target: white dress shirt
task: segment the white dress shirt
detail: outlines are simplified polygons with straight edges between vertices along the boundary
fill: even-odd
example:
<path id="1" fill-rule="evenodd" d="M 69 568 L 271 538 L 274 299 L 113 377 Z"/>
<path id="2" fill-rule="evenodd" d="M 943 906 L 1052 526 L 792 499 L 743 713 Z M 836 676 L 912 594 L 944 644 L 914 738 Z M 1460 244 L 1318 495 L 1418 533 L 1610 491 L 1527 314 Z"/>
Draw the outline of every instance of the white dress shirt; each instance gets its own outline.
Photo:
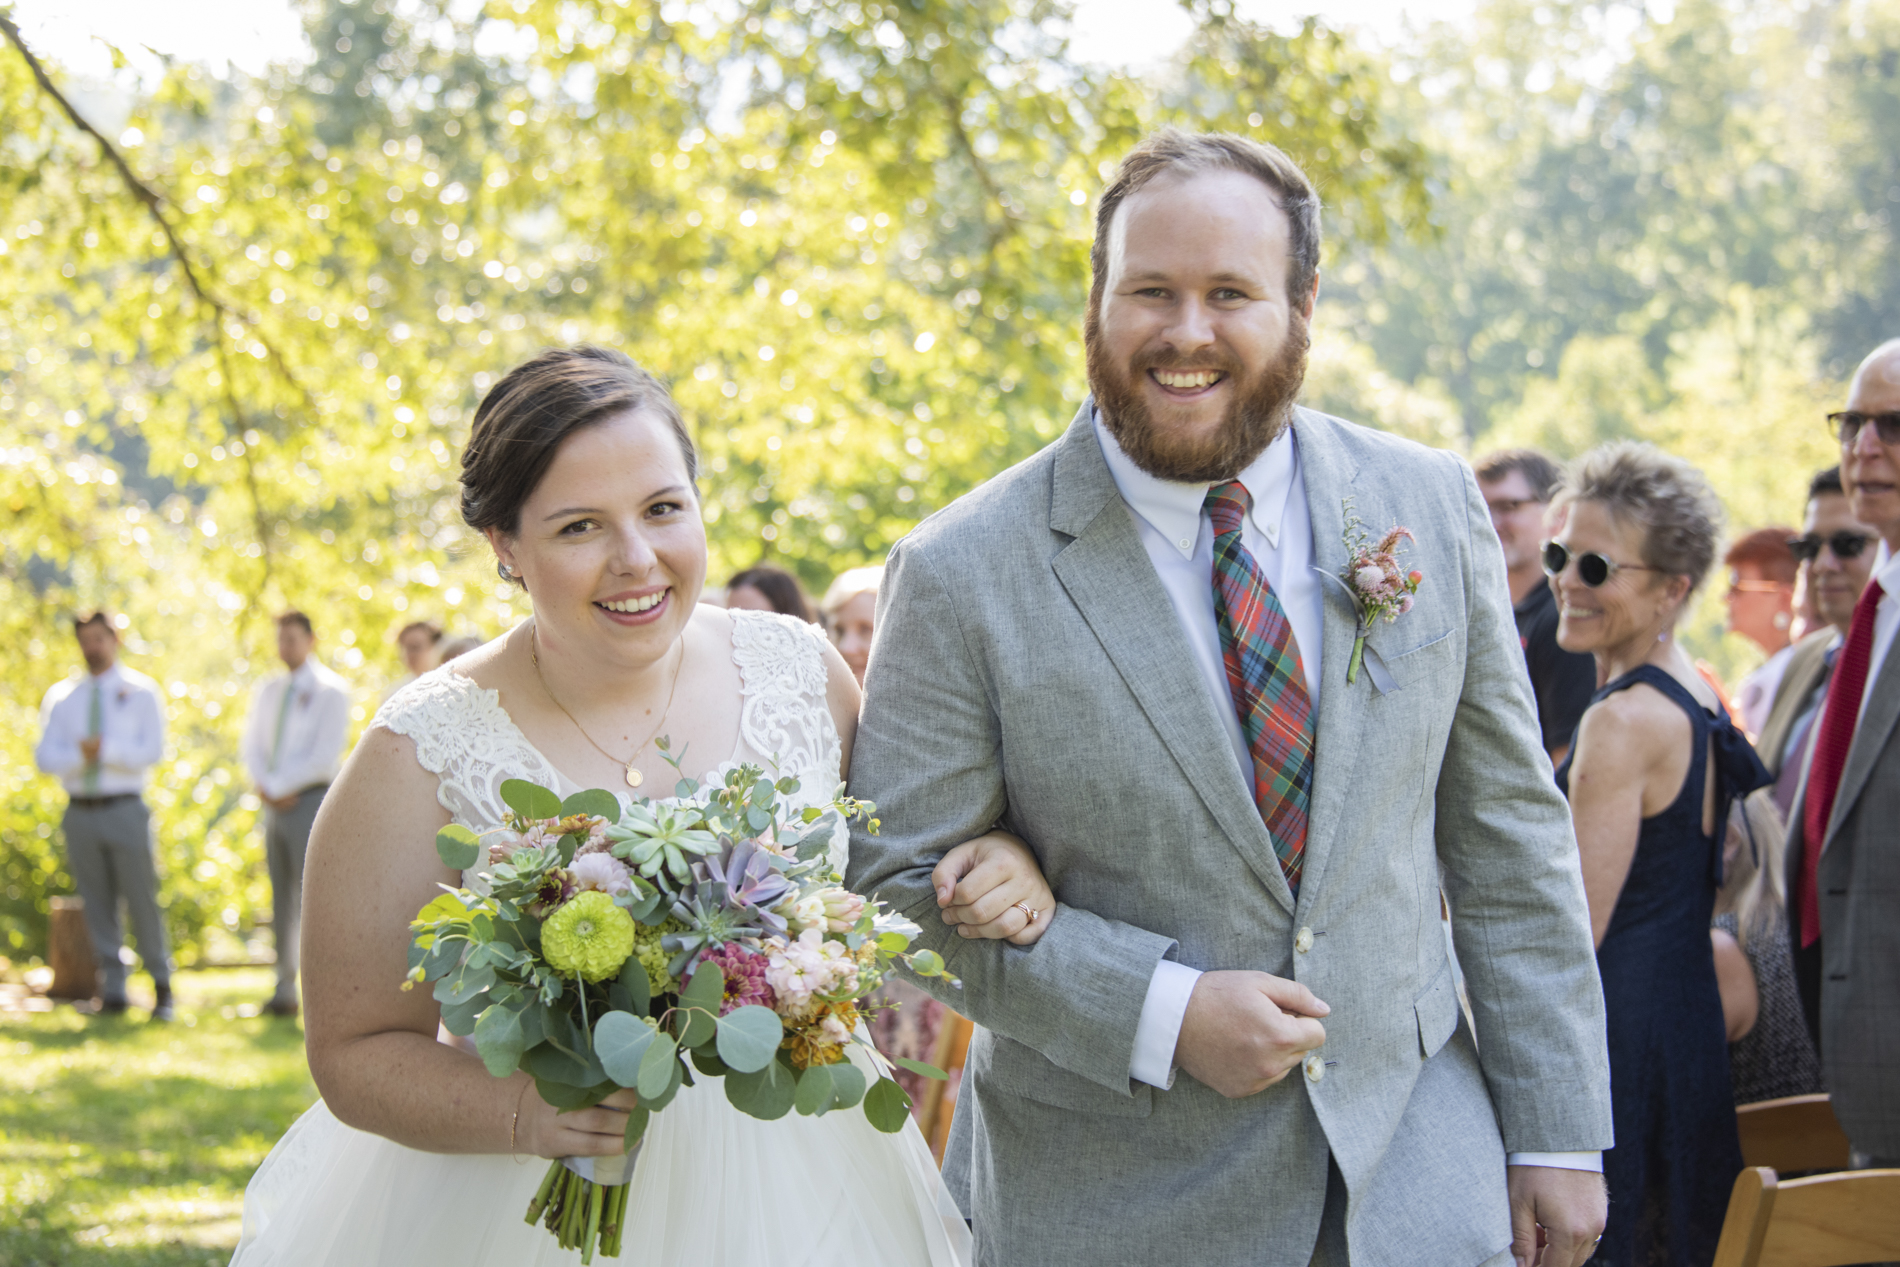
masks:
<path id="1" fill-rule="evenodd" d="M 44 773 L 58 777 L 69 794 L 99 796 L 142 793 L 147 770 L 162 758 L 164 746 L 164 706 L 159 684 L 145 675 L 116 663 L 100 674 L 79 676 L 56 683 L 44 696 L 40 717 L 41 736 L 35 750 L 36 763 Z M 92 787 L 87 785 L 87 762 L 80 745 L 91 733 L 92 699 L 95 689 L 99 693 L 100 743 L 97 778 Z"/>
<path id="2" fill-rule="evenodd" d="M 329 783 L 336 775 L 347 740 L 350 715 L 350 692 L 345 680 L 310 656 L 295 671 L 272 676 L 257 687 L 240 752 L 253 781 L 265 796 L 279 798 L 312 786 Z M 283 711 L 287 690 L 290 695 L 287 715 Z M 280 714 L 282 739 L 278 741 Z"/>
<path id="3" fill-rule="evenodd" d="M 1137 533 L 1176 614 L 1233 747 L 1240 776 L 1252 787 L 1253 765 L 1228 686 L 1213 593 L 1213 526 L 1203 506 L 1210 484 L 1167 482 L 1139 468 L 1095 415 L 1096 433 L 1111 475 L 1133 515 Z M 1273 441 L 1238 477 L 1253 502 L 1242 523 L 1242 541 L 1279 601 L 1293 631 L 1313 708 L 1318 709 L 1321 688 L 1324 606 L 1321 577 L 1315 572 L 1312 527 L 1296 440 L 1290 428 Z M 1173 1057 L 1185 1011 L 1201 971 L 1170 960 L 1162 960 L 1152 976 L 1137 1027 L 1129 1076 L 1165 1090 L 1176 1075 Z M 1508 1164 L 1601 1170 L 1601 1154 L 1510 1154 Z"/>
<path id="4" fill-rule="evenodd" d="M 1883 592 L 1876 607 L 1873 643 L 1860 711 L 1864 713 L 1881 669 L 1900 629 L 1900 562 L 1883 539 L 1879 546 L 1870 580 L 1880 584 Z"/>

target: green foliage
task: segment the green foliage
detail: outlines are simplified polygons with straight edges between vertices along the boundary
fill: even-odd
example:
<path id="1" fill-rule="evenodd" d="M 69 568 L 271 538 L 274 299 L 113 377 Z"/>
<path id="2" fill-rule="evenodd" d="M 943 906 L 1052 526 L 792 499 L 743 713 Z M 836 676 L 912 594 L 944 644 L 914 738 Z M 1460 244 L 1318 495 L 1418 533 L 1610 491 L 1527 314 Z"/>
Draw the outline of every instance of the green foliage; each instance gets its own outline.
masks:
<path id="1" fill-rule="evenodd" d="M 3 1014 L 0 1025 L 0 1196 L 0 1262 L 95 1267 L 203 1267 L 226 1262 L 239 1234 L 242 1192 L 257 1165 L 289 1125 L 317 1097 L 305 1067 L 301 1030 L 292 1022 L 239 1016 L 240 1007 L 253 1011 L 272 989 L 269 971 L 181 973 L 175 979 L 181 1021 L 169 1026 L 151 1024 L 137 1010 L 122 1018 L 85 1018 L 69 1009 L 38 1015 Z"/>

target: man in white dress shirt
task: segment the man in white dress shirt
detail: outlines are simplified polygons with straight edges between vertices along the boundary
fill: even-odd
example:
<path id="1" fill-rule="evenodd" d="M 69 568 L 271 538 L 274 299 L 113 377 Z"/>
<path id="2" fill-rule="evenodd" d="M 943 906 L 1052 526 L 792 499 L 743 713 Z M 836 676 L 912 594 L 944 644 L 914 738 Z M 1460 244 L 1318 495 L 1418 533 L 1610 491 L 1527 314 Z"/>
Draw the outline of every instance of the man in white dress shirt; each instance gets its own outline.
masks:
<path id="1" fill-rule="evenodd" d="M 305 851 L 314 818 L 343 755 L 350 721 L 350 697 L 347 683 L 313 656 L 316 637 L 306 614 L 293 610 L 277 617 L 277 650 L 288 672 L 269 678 L 257 688 L 242 745 L 242 757 L 264 805 L 265 848 L 272 889 L 273 921 L 277 952 L 277 986 L 267 1010 L 275 1016 L 295 1016 L 299 1007 L 297 990 L 298 936 Z"/>
<path id="2" fill-rule="evenodd" d="M 157 868 L 148 810 L 141 798 L 147 770 L 161 759 L 164 747 L 164 706 L 157 682 L 118 663 L 119 640 L 111 619 L 101 611 L 75 621 L 75 631 L 88 674 L 56 683 L 43 698 L 36 761 L 41 771 L 60 778 L 71 798 L 63 822 L 69 868 L 82 901 L 90 940 L 99 965 L 99 1010 L 112 1015 L 127 1009 L 120 902 L 129 910 L 139 951 L 157 989 L 153 1019 L 170 1021 L 173 1013 L 168 946 L 157 898 Z"/>
<path id="3" fill-rule="evenodd" d="M 1206 1267 L 1573 1266 L 1589 1259 L 1606 1211 L 1599 1153 L 1612 1143 L 1604 1020 L 1574 837 L 1542 748 L 1495 533 L 1472 472 L 1460 459 L 1296 407 L 1318 279 L 1318 197 L 1280 151 L 1242 137 L 1161 132 L 1135 147 L 1099 204 L 1086 335 L 1091 395 L 1062 439 L 922 524 L 890 554 L 850 786 L 880 806 L 881 832 L 854 831 L 847 882 L 916 918 L 963 983 L 959 993 L 928 987 L 978 1022 L 944 1171 L 974 1222 L 979 1265 L 1192 1262 Z M 1001 822 L 1034 848 L 1057 899 L 1055 911 L 983 914 L 1007 934 L 1049 920 L 1033 948 L 947 935 L 934 867 L 948 848 Z M 1355 519 L 1375 542 L 1397 524 L 1413 533 L 1400 566 L 1423 576 L 1400 618 L 1366 628 L 1360 665 L 1345 536 Z M 1477 1031 L 1465 1029 L 1439 920 L 1440 883 L 1448 894 Z"/>

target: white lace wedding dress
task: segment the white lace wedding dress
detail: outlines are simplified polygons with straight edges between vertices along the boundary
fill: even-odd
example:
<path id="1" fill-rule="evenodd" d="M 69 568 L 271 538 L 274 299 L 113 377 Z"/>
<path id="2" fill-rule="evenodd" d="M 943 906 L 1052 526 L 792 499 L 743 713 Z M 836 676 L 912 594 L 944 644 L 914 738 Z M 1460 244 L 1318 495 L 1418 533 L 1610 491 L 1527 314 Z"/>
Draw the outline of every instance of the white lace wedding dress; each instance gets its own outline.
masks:
<path id="1" fill-rule="evenodd" d="M 634 1267 L 959 1267 L 972 1261 L 969 1234 L 913 1122 L 893 1136 L 874 1130 L 859 1109 L 760 1122 L 730 1107 L 717 1080 L 702 1080 L 652 1119 L 633 1175 L 622 1254 L 612 1262 Z M 560 1250 L 549 1232 L 522 1219 L 548 1163 L 538 1159 L 425 1153 L 346 1126 L 319 1102 L 296 1122 L 263 1162 L 245 1192 L 242 1236 L 232 1267 L 534 1267 L 578 1262 L 578 1252 Z M 826 672 L 813 627 L 772 614 L 735 610 L 733 640 L 743 697 L 738 749 L 701 782 L 713 781 L 741 762 L 774 768 L 801 781 L 795 800 L 824 802 L 838 786 L 841 745 L 826 704 Z M 457 822 L 482 831 L 502 821 L 501 781 L 526 777 L 567 795 L 580 789 L 558 772 L 511 721 L 496 692 L 480 688 L 447 667 L 419 677 L 385 703 L 372 723 L 412 738 L 420 764 L 439 777 L 438 799 Z"/>

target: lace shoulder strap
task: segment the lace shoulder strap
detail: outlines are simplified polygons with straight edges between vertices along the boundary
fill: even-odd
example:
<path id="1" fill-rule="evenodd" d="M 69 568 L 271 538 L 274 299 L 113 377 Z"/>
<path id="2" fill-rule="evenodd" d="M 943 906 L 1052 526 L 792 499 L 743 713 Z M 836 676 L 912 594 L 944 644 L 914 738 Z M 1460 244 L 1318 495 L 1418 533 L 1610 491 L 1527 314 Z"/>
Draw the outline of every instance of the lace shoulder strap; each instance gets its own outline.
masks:
<path id="1" fill-rule="evenodd" d="M 446 665 L 422 675 L 388 698 L 370 723 L 413 740 L 419 765 L 438 777 L 438 802 L 461 824 L 479 832 L 500 824 L 507 813 L 498 789 L 507 778 L 525 778 L 549 787 L 559 786 L 559 774 L 530 743 L 501 706 L 498 691 L 486 689 Z"/>
<path id="2" fill-rule="evenodd" d="M 740 725 L 740 757 L 801 780 L 799 800 L 825 801 L 837 787 L 843 747 L 827 703 L 828 677 L 823 652 L 823 634 L 812 624 L 774 613 L 735 609 L 733 613 L 733 659 L 741 673 L 743 698 Z"/>

